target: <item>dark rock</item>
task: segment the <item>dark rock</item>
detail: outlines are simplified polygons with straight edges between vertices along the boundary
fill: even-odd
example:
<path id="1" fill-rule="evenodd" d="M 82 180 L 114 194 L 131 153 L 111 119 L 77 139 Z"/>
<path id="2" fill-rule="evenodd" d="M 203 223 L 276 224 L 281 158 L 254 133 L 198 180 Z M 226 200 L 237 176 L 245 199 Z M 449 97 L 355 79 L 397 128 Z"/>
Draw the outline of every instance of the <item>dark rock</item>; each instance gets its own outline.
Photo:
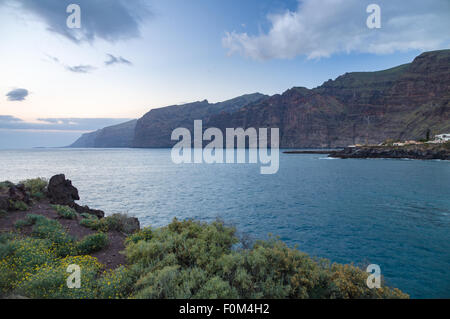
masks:
<path id="1" fill-rule="evenodd" d="M 77 204 L 75 204 L 71 206 L 80 214 L 85 213 L 97 216 L 98 218 L 102 218 L 106 215 L 105 214 L 103 211 L 89 208 L 88 206 L 81 206 Z"/>
<path id="2" fill-rule="evenodd" d="M 48 196 L 52 204 L 66 205 L 70 206 L 73 205 L 75 200 L 79 200 L 78 190 L 73 186 L 70 180 L 66 179 L 64 174 L 59 174 L 61 175 L 56 175 L 51 178 L 48 185 Z"/>
<path id="3" fill-rule="evenodd" d="M 11 186 L 9 189 L 9 199 L 13 201 L 20 201 L 30 204 L 30 196 L 26 190 L 24 185 L 22 184 L 17 184 L 19 185 Z"/>
<path id="4" fill-rule="evenodd" d="M 52 204 L 65 205 L 69 206 L 73 208 L 79 213 L 86 213 L 94 215 L 100 218 L 104 218 L 104 212 L 100 210 L 91 209 L 87 206 L 81 206 L 75 203 L 75 201 L 80 199 L 77 188 L 75 188 L 70 180 L 66 179 L 64 174 L 59 174 L 61 175 L 56 175 L 51 178 L 48 185 L 48 197 Z"/>
<path id="5" fill-rule="evenodd" d="M 400 147 L 391 146 L 367 146 L 351 148 L 346 148 L 341 151 L 335 151 L 330 153 L 329 157 L 341 158 L 345 159 L 350 158 L 388 158 L 403 159 L 401 158 L 413 159 L 432 160 L 430 159 L 450 160 L 450 147 L 444 144 L 424 144 L 422 145 L 408 145 Z"/>

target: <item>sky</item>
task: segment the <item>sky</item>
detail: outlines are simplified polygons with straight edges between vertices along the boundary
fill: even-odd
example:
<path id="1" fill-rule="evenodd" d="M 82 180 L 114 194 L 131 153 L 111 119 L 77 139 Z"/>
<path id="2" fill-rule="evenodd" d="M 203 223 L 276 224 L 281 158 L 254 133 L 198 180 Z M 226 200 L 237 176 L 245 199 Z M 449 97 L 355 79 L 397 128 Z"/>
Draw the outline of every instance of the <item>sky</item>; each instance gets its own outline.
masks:
<path id="1" fill-rule="evenodd" d="M 313 88 L 344 73 L 354 71 L 375 71 L 410 62 L 423 51 L 450 48 L 450 0 L 417 1 L 389 0 L 239 0 L 0 0 L 0 148 L 68 145 L 82 133 L 141 116 L 153 108 L 207 99 L 211 102 L 223 101 L 243 94 L 258 92 L 271 95 L 281 93 L 294 86 Z M 380 7 L 381 28 L 368 28 L 366 20 L 373 12 L 367 12 L 368 4 L 376 4 Z M 68 28 L 67 19 L 74 11 L 66 12 L 71 3 L 80 7 L 80 28 Z"/>

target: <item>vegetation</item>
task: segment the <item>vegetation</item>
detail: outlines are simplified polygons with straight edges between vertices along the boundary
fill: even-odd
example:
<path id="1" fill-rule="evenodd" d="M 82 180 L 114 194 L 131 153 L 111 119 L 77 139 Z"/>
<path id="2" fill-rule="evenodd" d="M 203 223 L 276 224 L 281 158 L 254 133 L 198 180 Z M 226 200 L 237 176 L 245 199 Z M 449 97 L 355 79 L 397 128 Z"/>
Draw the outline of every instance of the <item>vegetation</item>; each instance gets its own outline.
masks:
<path id="1" fill-rule="evenodd" d="M 409 297 L 397 289 L 392 289 L 383 285 L 381 289 L 369 289 L 366 284 L 368 273 L 352 265 L 332 264 L 325 260 L 314 260 L 298 250 L 290 248 L 275 238 L 256 242 L 251 248 L 245 249 L 240 245 L 234 228 L 225 226 L 222 222 L 205 223 L 175 220 L 168 226 L 156 229 L 145 228 L 127 238 L 125 253 L 129 264 L 106 272 L 96 259 L 86 254 L 100 250 L 107 245 L 107 234 L 96 233 L 76 243 L 64 233 L 58 222 L 38 215 L 27 215 L 26 226 L 32 226 L 32 237 L 23 238 L 16 234 L 0 234 L 0 295 L 17 294 L 33 298 L 404 298 Z M 66 283 L 69 275 L 66 271 L 69 264 L 78 264 L 82 269 L 82 284 L 80 289 L 68 289 Z M 72 247 L 63 254 L 60 248 L 66 245 Z M 83 220 L 97 220 L 91 217 Z"/>
<path id="2" fill-rule="evenodd" d="M 77 249 L 80 254 L 87 254 L 99 251 L 106 247 L 108 244 L 108 236 L 104 233 L 98 233 L 91 235 L 87 236 L 77 244 Z"/>
<path id="3" fill-rule="evenodd" d="M 33 179 L 29 179 L 21 182 L 19 183 L 24 184 L 25 188 L 30 192 L 31 197 L 32 197 L 39 200 L 43 199 L 45 197 L 45 193 L 48 183 L 48 181 L 44 178 L 37 178 Z"/>
<path id="4" fill-rule="evenodd" d="M 13 210 L 20 211 L 26 211 L 30 208 L 29 207 L 25 202 L 21 201 L 13 201 L 11 204 Z"/>
<path id="5" fill-rule="evenodd" d="M 77 215 L 76 211 L 72 208 L 68 206 L 58 205 L 52 205 L 52 207 L 57 213 L 57 214 L 63 218 L 68 219 L 77 219 Z"/>
<path id="6" fill-rule="evenodd" d="M 129 218 L 124 214 L 114 214 L 101 219 L 98 219 L 95 215 L 83 214 L 84 219 L 80 221 L 80 224 L 85 227 L 95 230 L 106 232 L 114 230 L 116 231 L 123 232 L 126 234 L 131 234 L 133 230 L 132 225 L 129 224 Z"/>

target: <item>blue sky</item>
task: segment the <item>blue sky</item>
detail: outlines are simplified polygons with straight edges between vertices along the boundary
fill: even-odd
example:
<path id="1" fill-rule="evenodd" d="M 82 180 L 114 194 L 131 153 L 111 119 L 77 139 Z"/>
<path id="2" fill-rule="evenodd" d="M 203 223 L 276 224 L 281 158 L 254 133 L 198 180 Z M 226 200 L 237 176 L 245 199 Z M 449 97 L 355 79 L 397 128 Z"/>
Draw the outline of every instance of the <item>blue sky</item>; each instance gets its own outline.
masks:
<path id="1" fill-rule="evenodd" d="M 195 0 L 190 1 L 172 0 L 163 1 L 145 0 L 0 0 L 0 58 L 2 65 L 0 80 L 0 115 L 18 118 L 35 126 L 31 128 L 12 128 L 6 125 L 7 117 L 0 121 L 0 147 L 11 147 L 15 132 L 21 134 L 19 146 L 58 146 L 65 141 L 69 142 L 82 131 L 89 131 L 112 123 L 104 118 L 126 119 L 139 117 L 153 108 L 205 99 L 215 102 L 254 92 L 278 94 L 294 86 L 315 87 L 346 72 L 380 70 L 409 62 L 422 51 L 449 48 L 450 12 L 450 0 L 413 1 L 392 0 L 388 1 L 340 0 L 271 0 Z M 71 3 L 79 4 L 81 9 L 81 30 L 67 29 L 65 8 Z M 366 8 L 369 3 L 378 3 L 381 9 L 382 29 L 369 29 L 366 25 L 367 13 Z M 64 121 L 52 130 L 48 122 L 41 119 L 72 118 L 70 125 Z M 87 126 L 81 118 L 99 118 Z M 39 127 L 47 134 L 45 139 L 38 136 Z"/>

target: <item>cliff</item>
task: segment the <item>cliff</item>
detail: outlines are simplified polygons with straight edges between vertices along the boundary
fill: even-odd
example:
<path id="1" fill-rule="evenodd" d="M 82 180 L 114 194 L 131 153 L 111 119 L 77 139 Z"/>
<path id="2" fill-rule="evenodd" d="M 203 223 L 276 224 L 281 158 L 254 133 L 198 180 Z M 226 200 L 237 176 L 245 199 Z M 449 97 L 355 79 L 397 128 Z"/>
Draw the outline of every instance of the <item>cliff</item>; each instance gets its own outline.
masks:
<path id="1" fill-rule="evenodd" d="M 132 120 L 127 122 L 116 125 L 103 128 L 94 132 L 88 133 L 83 134 L 78 140 L 73 143 L 70 147 L 77 148 L 112 148 L 131 147 L 134 137 L 134 133 L 137 120 Z"/>
<path id="2" fill-rule="evenodd" d="M 377 144 L 389 138 L 402 140 L 425 138 L 428 128 L 433 135 L 450 130 L 450 50 L 423 53 L 411 63 L 384 71 L 348 73 L 311 90 L 304 88 L 293 88 L 280 95 L 276 95 L 230 114 L 214 116 L 207 125 L 223 128 L 228 127 L 280 127 L 280 146 L 286 148 L 344 147 L 351 144 L 368 143 Z"/>
<path id="3" fill-rule="evenodd" d="M 250 127 L 275 127 L 280 129 L 280 148 L 327 148 L 344 147 L 351 144 L 377 144 L 389 138 L 397 140 L 424 139 L 428 130 L 432 135 L 450 131 L 450 50 L 441 50 L 421 54 L 410 63 L 379 72 L 359 72 L 347 73 L 314 89 L 295 87 L 283 93 L 268 97 L 261 94 L 246 95 L 224 102 L 213 104 L 204 101 L 152 110 L 138 120 L 107 128 L 84 135 L 71 147 L 171 147 L 175 142 L 170 139 L 172 130 L 178 127 L 185 127 L 192 131 L 194 119 L 203 119 L 204 129 L 211 127 L 225 128 Z"/>
<path id="4" fill-rule="evenodd" d="M 173 130 L 179 127 L 188 128 L 192 133 L 193 129 L 194 120 L 202 119 L 206 122 L 214 115 L 226 114 L 235 112 L 249 104 L 266 99 L 267 96 L 257 93 L 245 95 L 223 102 L 212 104 L 205 100 L 200 102 L 196 102 L 183 105 L 176 105 L 152 110 L 137 121 L 133 143 L 133 147 L 145 148 L 172 147 L 177 141 L 171 141 L 171 135 Z"/>

